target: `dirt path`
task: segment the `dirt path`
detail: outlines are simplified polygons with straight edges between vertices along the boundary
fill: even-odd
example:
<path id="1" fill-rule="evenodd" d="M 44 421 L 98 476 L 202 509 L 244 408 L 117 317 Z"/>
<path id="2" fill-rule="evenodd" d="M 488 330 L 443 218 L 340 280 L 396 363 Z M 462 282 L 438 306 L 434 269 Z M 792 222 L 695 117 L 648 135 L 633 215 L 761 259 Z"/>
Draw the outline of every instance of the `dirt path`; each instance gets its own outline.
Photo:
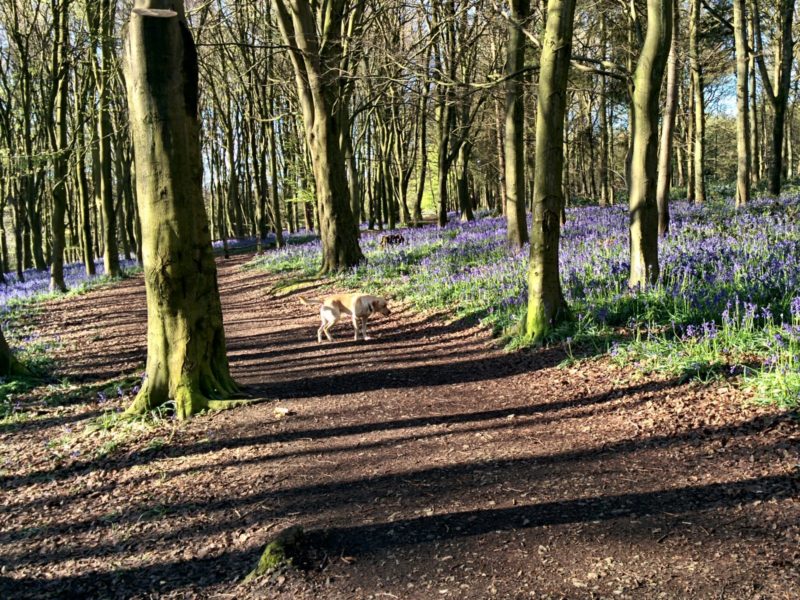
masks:
<path id="1" fill-rule="evenodd" d="M 405 311 L 373 324 L 378 341 L 352 343 L 349 326 L 341 326 L 336 344 L 317 346 L 315 315 L 295 300 L 270 297 L 264 275 L 239 270 L 241 259 L 225 263 L 220 273 L 231 364 L 237 379 L 269 402 L 197 419 L 182 428 L 166 423 L 127 442 L 101 460 L 82 455 L 54 458 L 48 443 L 127 398 L 100 405 L 69 404 L 29 422 L 0 430 L 4 455 L 0 525 L 0 597 L 432 598 L 796 598 L 800 583 L 800 427 L 777 410 L 742 406 L 744 398 L 725 384 L 708 387 L 637 375 L 600 360 L 560 369 L 564 356 L 556 351 L 509 355 L 494 348 L 485 331 Z M 90 382 L 140 372 L 144 363 L 145 313 L 142 281 L 138 278 L 86 296 L 53 303 L 38 317 L 40 329 L 61 339 L 61 372 Z M 309 572 L 283 572 L 248 586 L 238 585 L 271 535 L 295 523 L 310 531 Z M 280 419 L 274 408 L 287 407 L 293 414 Z"/>

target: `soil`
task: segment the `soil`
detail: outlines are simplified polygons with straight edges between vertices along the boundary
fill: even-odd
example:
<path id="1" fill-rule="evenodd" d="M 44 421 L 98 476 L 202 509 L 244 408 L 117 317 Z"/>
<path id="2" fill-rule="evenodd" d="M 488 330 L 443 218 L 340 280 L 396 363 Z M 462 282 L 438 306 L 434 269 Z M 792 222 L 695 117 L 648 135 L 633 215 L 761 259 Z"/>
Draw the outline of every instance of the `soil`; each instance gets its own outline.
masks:
<path id="1" fill-rule="evenodd" d="M 370 321 L 375 340 L 352 342 L 350 324 L 339 324 L 335 344 L 316 344 L 317 315 L 290 294 L 279 297 L 270 290 L 274 281 L 259 272 L 241 271 L 242 257 L 221 263 L 220 280 L 231 364 L 235 377 L 260 402 L 244 408 L 201 416 L 184 425 L 167 419 L 113 439 L 114 431 L 85 429 L 107 410 L 126 406 L 131 396 L 67 398 L 56 407 L 28 400 L 37 417 L 0 429 L 4 460 L 0 482 L 0 598 L 264 598 L 307 599 L 558 598 L 798 598 L 800 585 L 800 430 L 796 416 L 772 407 L 757 406 L 730 381 L 702 385 L 620 367 L 601 357 L 570 363 L 561 348 L 510 354 L 496 347 L 489 334 L 475 325 L 398 306 L 391 317 Z M 110 288 L 47 304 L 32 322 L 45 337 L 56 338 L 59 375 L 90 386 L 142 371 L 145 359 L 146 313 L 142 278 L 133 278 Z M 306 529 L 305 550 L 294 564 L 243 585 L 268 541 L 294 524 Z"/>

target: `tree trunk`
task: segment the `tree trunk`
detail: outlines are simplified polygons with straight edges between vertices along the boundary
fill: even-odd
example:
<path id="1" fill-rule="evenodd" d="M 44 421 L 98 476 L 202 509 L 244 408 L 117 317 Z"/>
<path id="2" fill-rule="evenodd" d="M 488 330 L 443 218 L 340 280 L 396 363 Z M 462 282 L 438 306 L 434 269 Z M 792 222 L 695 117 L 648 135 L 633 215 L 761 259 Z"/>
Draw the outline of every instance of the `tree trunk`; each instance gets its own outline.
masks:
<path id="1" fill-rule="evenodd" d="M 753 0 L 753 25 L 756 41 L 755 56 L 760 70 L 764 93 L 773 108 L 772 147 L 772 161 L 769 167 L 769 192 L 775 196 L 780 194 L 783 164 L 783 145 L 786 111 L 790 89 L 794 42 L 792 36 L 792 29 L 795 0 L 779 0 L 778 5 L 778 18 L 774 58 L 775 81 L 771 81 L 767 70 L 761 37 L 760 20 L 757 1 Z"/>
<path id="2" fill-rule="evenodd" d="M 695 198 L 695 172 L 694 149 L 694 108 L 695 96 L 693 92 L 693 84 L 690 74 L 689 83 L 689 92 L 686 101 L 686 149 L 687 171 L 687 180 L 686 197 L 687 201 L 693 202 Z"/>
<path id="3" fill-rule="evenodd" d="M 123 141 L 122 136 L 117 136 L 115 151 L 114 171 L 117 189 L 117 200 L 116 213 L 118 238 L 121 248 L 121 254 L 124 260 L 130 260 L 131 247 L 126 226 L 127 212 L 125 193 L 126 179 L 124 173 L 124 162 L 122 148 Z"/>
<path id="4" fill-rule="evenodd" d="M 564 124 L 567 98 L 566 88 L 570 62 L 575 5 L 575 0 L 548 0 L 546 30 L 541 52 L 536 129 L 536 155 L 533 214 L 531 237 L 530 264 L 528 274 L 528 304 L 525 325 L 525 336 L 532 342 L 539 343 L 558 321 L 564 318 L 568 311 L 560 283 L 559 264 L 560 223 L 564 202 L 562 185 Z"/>
<path id="5" fill-rule="evenodd" d="M 229 373 L 216 271 L 202 191 L 202 165 L 199 136 L 197 55 L 192 37 L 185 20 L 183 0 L 137 0 L 130 19 L 125 49 L 125 62 L 132 135 L 137 163 L 137 189 L 143 226 L 144 268 L 148 302 L 148 354 L 146 379 L 128 414 L 141 414 L 172 401 L 178 418 L 185 419 L 205 409 L 225 408 L 237 389 Z"/>
<path id="6" fill-rule="evenodd" d="M 115 3 L 110 0 L 101 0 L 100 5 L 101 64 L 96 79 L 98 87 L 98 127 L 100 178 L 100 194 L 102 203 L 104 255 L 105 271 L 106 275 L 114 277 L 120 275 L 120 266 L 116 230 L 116 219 L 113 195 L 111 140 L 112 136 L 112 127 L 109 107 L 110 103 L 109 93 L 114 59 L 113 40 Z"/>
<path id="7" fill-rule="evenodd" d="M 53 73 L 57 80 L 57 92 L 53 142 L 54 156 L 52 198 L 52 239 L 50 291 L 66 292 L 67 288 L 64 278 L 65 220 L 67 201 L 68 152 L 67 127 L 69 83 L 69 1 L 62 2 L 61 10 L 55 12 L 57 19 L 57 38 Z"/>
<path id="8" fill-rule="evenodd" d="M 705 175 L 704 171 L 705 151 L 705 115 L 704 82 L 698 36 L 700 27 L 701 5 L 701 0 L 690 0 L 691 11 L 689 29 L 690 46 L 689 50 L 694 96 L 694 118 L 695 122 L 694 131 L 694 202 L 700 204 L 706 201 Z"/>
<path id="9" fill-rule="evenodd" d="M 339 86 L 338 67 L 342 59 L 341 33 L 344 14 L 344 1 L 336 0 L 329 6 L 322 7 L 307 0 L 296 0 L 288 4 L 283 0 L 272 0 L 284 42 L 290 49 L 289 54 L 294 70 L 316 185 L 316 198 L 319 210 L 319 227 L 322 246 L 322 273 L 337 272 L 358 264 L 363 258 L 358 239 L 358 223 L 350 207 L 350 195 L 344 159 L 340 143 L 341 130 L 335 114 Z M 324 11 L 324 16 L 317 14 L 315 20 L 315 11 Z"/>
<path id="10" fill-rule="evenodd" d="M 678 77 L 678 63 L 677 56 L 679 40 L 679 9 L 677 0 L 673 0 L 672 5 L 673 25 L 670 49 L 668 58 L 666 101 L 662 126 L 659 158 L 657 192 L 658 220 L 658 227 L 659 235 L 665 236 L 669 229 L 669 204 L 671 177 L 672 173 L 671 165 L 676 115 L 677 111 Z"/>
<path id="11" fill-rule="evenodd" d="M 602 89 L 600 93 L 600 103 L 599 107 L 600 113 L 601 145 L 599 174 L 600 180 L 600 206 L 606 206 L 612 203 L 610 197 L 609 166 L 609 124 L 607 102 L 607 85 L 606 78 L 602 77 Z M 605 24 L 605 19 L 603 15 L 601 23 Z"/>
<path id="12" fill-rule="evenodd" d="M 439 227 L 444 227 L 448 221 L 448 208 L 449 204 L 448 191 L 448 187 L 449 165 L 447 159 L 442 155 L 447 153 L 447 150 L 442 148 L 440 139 L 440 147 L 438 165 L 438 194 L 439 200 L 438 223 Z"/>
<path id="13" fill-rule="evenodd" d="M 530 0 L 511 0 L 510 5 L 511 11 L 508 34 L 508 43 L 506 67 L 506 75 L 509 79 L 506 86 L 505 121 L 505 141 L 504 148 L 507 230 L 507 241 L 511 249 L 520 249 L 529 241 L 526 211 L 526 190 L 524 120 L 525 120 L 524 89 L 525 38 L 523 30 L 524 23 L 528 18 L 530 10 Z"/>
<path id="14" fill-rule="evenodd" d="M 418 117 L 420 120 L 419 126 L 418 147 L 418 153 L 420 157 L 420 166 L 415 200 L 413 210 L 413 221 L 415 225 L 419 225 L 423 218 L 422 211 L 422 204 L 426 182 L 428 163 L 427 129 L 428 125 L 428 106 L 430 91 L 430 81 L 426 80 L 423 84 L 423 93 L 420 99 Z"/>
<path id="15" fill-rule="evenodd" d="M 647 0 L 647 30 L 644 43 L 634 75 L 633 114 L 633 158 L 631 166 L 630 213 L 630 268 L 629 287 L 634 288 L 644 288 L 658 280 L 659 274 L 658 249 L 658 211 L 656 199 L 656 188 L 658 157 L 658 114 L 660 90 L 670 45 L 672 25 L 672 0 Z"/>
<path id="16" fill-rule="evenodd" d="M 283 248 L 285 244 L 283 232 L 283 224 L 278 184 L 277 149 L 275 123 L 269 123 L 269 130 L 270 173 L 271 185 L 271 193 L 273 224 L 276 237 L 276 244 L 278 248 Z M 274 111 L 274 98 L 271 98 L 270 106 L 272 111 Z"/>
<path id="17" fill-rule="evenodd" d="M 19 189 L 16 195 L 10 201 L 13 211 L 15 249 L 15 261 L 16 273 L 18 282 L 22 282 L 25 280 L 24 275 L 24 239 L 23 235 L 24 223 L 24 202 L 20 197 Z"/>
<path id="18" fill-rule="evenodd" d="M 750 51 L 748 55 L 748 68 L 750 79 L 749 119 L 750 125 L 750 152 L 752 161 L 751 166 L 751 184 L 756 185 L 760 178 L 761 167 L 759 145 L 760 145 L 759 134 L 757 92 L 757 79 L 755 54 L 753 50 L 756 46 L 755 33 L 752 10 L 746 12 L 747 20 L 748 35 Z"/>
<path id="19" fill-rule="evenodd" d="M 495 136 L 496 152 L 498 159 L 498 177 L 499 197 L 497 201 L 497 207 L 495 211 L 496 216 L 506 216 L 506 198 L 505 171 L 506 167 L 505 148 L 505 134 L 503 124 L 503 109 L 499 99 L 495 99 Z"/>
<path id="20" fill-rule="evenodd" d="M 745 10 L 745 0 L 733 0 L 733 17 L 735 44 L 737 88 L 737 172 L 736 203 L 737 207 L 747 204 L 750 198 L 751 170 L 750 126 L 749 117 L 749 58 L 747 50 L 747 32 Z"/>
<path id="21" fill-rule="evenodd" d="M 448 180 L 451 164 L 450 141 L 454 118 L 454 111 L 451 105 L 449 88 L 437 90 L 438 100 L 438 109 L 439 127 L 437 168 L 438 166 L 438 200 L 439 204 L 438 217 L 438 227 L 443 227 L 447 224 L 449 203 L 448 192 Z M 440 67 L 437 71 L 441 71 Z"/>
<path id="22" fill-rule="evenodd" d="M 30 375 L 30 372 L 16 359 L 7 342 L 1 327 L 0 329 L 0 377 L 10 377 Z"/>
<path id="23" fill-rule="evenodd" d="M 461 221 L 466 222 L 475 220 L 470 192 L 469 177 L 469 162 L 471 157 L 472 145 L 470 142 L 466 142 L 461 145 L 459 152 L 459 170 L 457 180 L 457 190 L 461 215 Z"/>

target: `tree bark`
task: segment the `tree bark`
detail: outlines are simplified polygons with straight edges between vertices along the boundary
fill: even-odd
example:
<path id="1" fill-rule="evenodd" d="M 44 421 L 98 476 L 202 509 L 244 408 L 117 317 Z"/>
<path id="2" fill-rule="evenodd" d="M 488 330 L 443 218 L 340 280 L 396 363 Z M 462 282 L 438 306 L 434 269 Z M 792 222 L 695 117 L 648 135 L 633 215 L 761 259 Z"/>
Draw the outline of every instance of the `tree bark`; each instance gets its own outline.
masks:
<path id="1" fill-rule="evenodd" d="M 660 237 L 668 234 L 670 217 L 669 208 L 670 188 L 672 172 L 671 164 L 675 125 L 678 101 L 678 61 L 677 56 L 679 40 L 679 8 L 677 0 L 672 0 L 673 25 L 667 70 L 666 101 L 662 126 L 659 156 L 657 192 L 658 220 L 658 229 Z"/>
<path id="2" fill-rule="evenodd" d="M 511 13 L 508 29 L 508 42 L 506 68 L 507 83 L 506 88 L 505 119 L 505 141 L 504 148 L 507 230 L 507 241 L 511 249 L 521 249 L 529 240 L 526 211 L 526 189 L 524 124 L 525 119 L 524 90 L 525 36 L 522 28 L 530 13 L 530 0 L 510 0 Z"/>
<path id="3" fill-rule="evenodd" d="M 733 19 L 735 43 L 737 90 L 737 166 L 736 207 L 749 203 L 750 197 L 751 171 L 751 158 L 749 108 L 749 58 L 747 48 L 747 33 L 745 7 L 745 0 L 733 0 Z"/>
<path id="4" fill-rule="evenodd" d="M 630 235 L 630 268 L 629 287 L 634 288 L 644 288 L 658 280 L 659 274 L 658 249 L 658 211 L 656 199 L 656 188 L 658 153 L 658 110 L 660 90 L 670 45 L 672 25 L 672 0 L 647 0 L 647 30 L 643 47 L 634 73 L 633 114 L 633 145 L 629 201 Z"/>
<path id="5" fill-rule="evenodd" d="M 471 158 L 472 148 L 472 144 L 468 141 L 462 144 L 459 153 L 458 163 L 459 167 L 457 178 L 457 191 L 462 222 L 467 222 L 475 220 L 470 192 L 469 179 L 469 162 Z"/>
<path id="6" fill-rule="evenodd" d="M 705 169 L 705 112 L 704 81 L 698 37 L 700 25 L 701 7 L 701 0 L 690 0 L 689 51 L 694 97 L 694 202 L 700 204 L 706 202 Z"/>
<path id="7" fill-rule="evenodd" d="M 120 274 L 120 265 L 116 231 L 116 218 L 113 194 L 112 163 L 112 127 L 110 113 L 110 85 L 114 58 L 113 41 L 115 2 L 108 0 L 100 0 L 98 10 L 100 11 L 99 22 L 101 61 L 96 79 L 98 90 L 98 127 L 100 174 L 100 190 L 103 220 L 105 226 L 103 231 L 105 275 L 114 277 Z"/>
<path id="8" fill-rule="evenodd" d="M 426 181 L 428 165 L 428 147 L 427 143 L 428 111 L 428 107 L 430 92 L 430 80 L 426 78 L 422 84 L 423 90 L 418 107 L 419 133 L 417 141 L 418 147 L 418 154 L 420 157 L 420 163 L 417 187 L 413 210 L 413 221 L 415 225 L 419 225 L 423 218 L 422 211 L 422 205 Z M 430 60 L 430 49 L 427 57 L 428 63 Z"/>
<path id="9" fill-rule="evenodd" d="M 753 23 L 753 10 L 746 11 L 749 45 L 748 64 L 748 68 L 750 79 L 749 119 L 750 127 L 750 152 L 752 161 L 751 166 L 751 184 L 756 185 L 760 179 L 761 168 L 759 146 L 759 134 L 757 94 L 757 72 L 755 54 L 753 50 L 756 46 L 755 37 L 755 31 Z"/>
<path id="10" fill-rule="evenodd" d="M 772 161 L 769 167 L 769 192 L 776 196 L 780 193 L 783 164 L 783 147 L 786 110 L 790 91 L 794 41 L 792 35 L 794 0 L 779 0 L 779 19 L 776 43 L 775 72 L 774 82 L 770 79 L 764 58 L 763 45 L 761 38 L 760 19 L 757 0 L 753 0 L 753 22 L 756 44 L 755 55 L 761 75 L 763 91 L 773 109 L 772 140 Z"/>
<path id="11" fill-rule="evenodd" d="M 306 0 L 296 0 L 287 4 L 285 0 L 272 0 L 284 42 L 290 49 L 289 55 L 294 69 L 301 108 L 303 113 L 307 144 L 311 155 L 319 212 L 319 226 L 322 245 L 322 273 L 337 272 L 358 264 L 364 259 L 358 241 L 358 223 L 350 207 L 350 195 L 344 159 L 340 143 L 341 133 L 335 110 L 339 88 L 338 77 L 341 54 L 342 21 L 345 13 L 345 0 L 332 0 L 321 6 Z"/>
<path id="12" fill-rule="evenodd" d="M 193 40 L 185 19 L 183 0 L 137 0 L 130 19 L 125 47 L 125 63 L 132 135 L 137 165 L 137 187 L 143 230 L 144 267 L 148 306 L 148 344 L 147 375 L 141 391 L 128 411 L 130 415 L 143 413 L 173 401 L 178 418 L 185 419 L 203 410 L 230 407 L 228 399 L 235 395 L 237 388 L 229 373 L 216 271 L 202 191 L 202 164 L 199 141 L 197 56 Z"/>
<path id="13" fill-rule="evenodd" d="M 528 305 L 525 326 L 526 337 L 533 343 L 539 343 L 558 321 L 564 318 L 568 311 L 561 287 L 559 268 L 560 223 L 564 202 L 562 183 L 564 126 L 567 98 L 566 88 L 570 62 L 575 5 L 575 0 L 548 0 L 546 30 L 541 52 L 536 127 L 536 153 L 533 216 L 528 284 Z"/>
<path id="14" fill-rule="evenodd" d="M 68 153 L 67 127 L 69 83 L 69 56 L 68 52 L 69 36 L 69 0 L 63 0 L 59 10 L 55 10 L 57 34 L 56 47 L 53 69 L 53 75 L 57 83 L 55 119 L 52 143 L 54 153 L 52 199 L 52 242 L 50 284 L 50 291 L 67 292 L 67 287 L 64 278 L 64 252 L 66 244 L 65 217 L 67 202 Z"/>

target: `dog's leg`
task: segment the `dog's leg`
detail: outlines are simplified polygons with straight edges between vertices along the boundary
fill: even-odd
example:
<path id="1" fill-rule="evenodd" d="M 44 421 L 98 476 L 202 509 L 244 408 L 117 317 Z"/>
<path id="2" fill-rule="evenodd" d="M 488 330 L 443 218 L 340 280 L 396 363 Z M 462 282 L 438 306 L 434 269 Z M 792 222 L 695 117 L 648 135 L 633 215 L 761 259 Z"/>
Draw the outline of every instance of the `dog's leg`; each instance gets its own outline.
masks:
<path id="1" fill-rule="evenodd" d="M 322 344 L 322 334 L 324 330 L 326 323 L 326 316 L 324 307 L 320 307 L 320 314 L 321 324 L 317 332 L 318 344 Z"/>
<path id="2" fill-rule="evenodd" d="M 327 336 L 329 341 L 335 341 L 330 331 L 333 327 L 338 321 L 340 316 L 338 313 L 334 313 L 328 316 L 328 323 L 325 329 L 326 336 Z"/>
<path id="3" fill-rule="evenodd" d="M 352 321 L 354 329 L 354 340 L 358 342 L 359 324 L 359 316 L 358 318 L 354 312 L 352 316 Z"/>
<path id="4" fill-rule="evenodd" d="M 371 340 L 372 338 L 367 335 L 367 325 L 368 317 L 367 319 L 366 317 L 362 319 L 362 336 L 364 340 Z"/>
<path id="5" fill-rule="evenodd" d="M 327 307 L 323 306 L 320 311 L 320 315 L 322 323 L 318 333 L 318 339 L 321 344 L 321 334 L 324 333 L 328 340 L 332 343 L 333 339 L 330 330 L 338 320 L 338 314 L 331 310 Z"/>

